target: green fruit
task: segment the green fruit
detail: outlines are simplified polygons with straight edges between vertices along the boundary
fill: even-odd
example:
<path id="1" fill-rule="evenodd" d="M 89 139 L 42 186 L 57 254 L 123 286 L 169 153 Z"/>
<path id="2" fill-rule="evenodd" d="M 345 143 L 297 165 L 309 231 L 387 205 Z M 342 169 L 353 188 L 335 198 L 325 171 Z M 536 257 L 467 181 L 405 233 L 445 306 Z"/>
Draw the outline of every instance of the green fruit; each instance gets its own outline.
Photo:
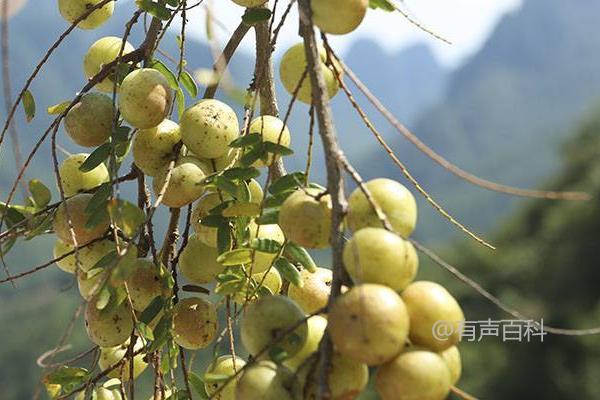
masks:
<path id="1" fill-rule="evenodd" d="M 84 147 L 95 147 L 105 143 L 111 135 L 114 121 L 114 117 L 115 111 L 112 100 L 109 96 L 99 93 L 87 93 L 81 97 L 80 101 L 71 108 L 65 117 L 64 122 L 65 129 L 70 138 L 77 144 Z"/>
<path id="2" fill-rule="evenodd" d="M 308 314 L 312 314 L 326 307 L 331 290 L 332 276 L 332 271 L 324 268 L 317 268 L 316 272 L 312 273 L 306 270 L 301 270 L 301 276 L 304 284 L 301 288 L 291 284 L 288 291 L 288 296 L 293 300 Z"/>
<path id="3" fill-rule="evenodd" d="M 155 297 L 166 295 L 166 289 L 163 285 L 159 269 L 151 260 L 139 259 L 132 267 L 130 274 L 126 281 L 134 310 L 141 312 L 147 308 Z"/>
<path id="4" fill-rule="evenodd" d="M 206 164 L 210 167 L 210 172 L 220 172 L 230 168 L 234 167 L 238 160 L 240 152 L 239 149 L 232 149 L 234 148 L 228 150 L 226 154 L 220 157 L 216 158 L 199 158 Z"/>
<path id="5" fill-rule="evenodd" d="M 99 261 L 106 255 L 115 249 L 115 245 L 112 241 L 106 240 L 102 240 L 78 249 L 77 256 L 79 260 L 79 266 L 82 271 L 88 271 Z M 70 273 L 75 273 L 77 266 L 75 254 L 72 254 L 56 262 L 57 266 L 64 271 Z M 74 248 L 72 245 L 65 243 L 60 240 L 56 240 L 53 252 L 54 258 L 58 258 L 65 254 L 72 252 Z"/>
<path id="6" fill-rule="evenodd" d="M 308 330 L 304 312 L 291 300 L 284 296 L 274 295 L 262 297 L 255 302 L 247 306 L 241 325 L 241 336 L 242 342 L 249 353 L 255 355 L 264 350 L 267 346 L 272 345 L 284 351 L 290 358 L 300 351 L 306 341 Z M 280 335 L 284 335 L 279 341 L 275 342 L 272 341 Z M 297 325 L 290 333 L 285 333 Z"/>
<path id="7" fill-rule="evenodd" d="M 65 20 L 72 24 L 86 13 L 88 9 L 102 2 L 102 0 L 59 0 L 58 2 L 59 12 Z M 112 15 L 114 10 L 114 1 L 111 1 L 103 6 L 95 10 L 84 19 L 78 23 L 78 27 L 82 29 L 94 29 L 99 27 L 105 23 Z"/>
<path id="8" fill-rule="evenodd" d="M 125 121 L 126 121 L 134 127 L 140 129 L 149 129 L 158 126 L 169 114 L 173 98 L 173 92 L 167 80 L 159 71 L 149 68 L 142 68 L 129 73 L 122 82 L 119 94 L 119 109 Z"/>
<path id="9" fill-rule="evenodd" d="M 144 174 L 151 176 L 155 176 L 168 165 L 171 160 L 175 159 L 174 148 L 181 139 L 180 129 L 178 124 L 165 118 L 158 126 L 152 128 L 139 130 L 135 135 L 133 140 L 132 147 L 133 158 L 136 165 Z"/>
<path id="10" fill-rule="evenodd" d="M 368 383 L 369 377 L 369 370 L 366 364 L 357 361 L 342 355 L 338 353 L 334 353 L 331 362 L 331 368 L 328 375 L 328 383 L 331 394 L 330 400 L 348 400 L 355 399 L 364 390 Z M 316 400 L 320 398 L 318 395 L 320 380 L 320 376 L 316 374 L 317 368 L 316 361 L 305 363 L 300 369 L 298 373 L 298 378 L 295 383 L 294 392 L 297 399 L 312 400 Z"/>
<path id="11" fill-rule="evenodd" d="M 112 347 L 125 343 L 130 336 L 133 330 L 133 325 L 132 312 L 126 301 L 117 306 L 108 305 L 106 309 L 98 310 L 96 306 L 99 297 L 93 297 L 87 304 L 85 312 L 85 324 L 88 335 L 91 341 L 101 347 Z"/>
<path id="12" fill-rule="evenodd" d="M 88 157 L 90 155 L 86 153 L 81 153 L 72 155 L 65 159 L 61 164 L 59 168 L 59 173 L 63 190 L 65 196 L 72 196 L 78 193 L 91 190 L 102 184 L 110 181 L 110 175 L 106 166 L 102 163 L 88 172 L 84 172 L 79 169 Z"/>
<path id="13" fill-rule="evenodd" d="M 230 149 L 229 144 L 239 136 L 239 126 L 237 117 L 233 109 L 226 104 L 220 101 L 212 99 L 205 99 L 198 102 L 185 110 L 180 121 L 182 138 L 183 142 L 187 147 L 191 151 L 198 156 L 204 158 L 217 158 L 226 155 Z"/>
<path id="14" fill-rule="evenodd" d="M 262 136 L 262 142 L 268 142 L 275 143 L 285 147 L 289 147 L 291 140 L 290 132 L 287 126 L 278 118 L 268 115 L 258 117 L 251 121 L 249 128 L 249 134 L 258 134 Z M 258 160 L 254 162 L 253 166 L 258 167 L 262 167 L 270 165 L 281 156 L 269 152 L 266 160 Z"/>
<path id="15" fill-rule="evenodd" d="M 399 295 L 391 289 L 382 285 L 370 284 L 363 284 L 354 287 L 336 299 L 330 311 L 328 332 L 337 350 L 342 354 L 370 365 L 380 365 L 394 358 L 404 347 L 409 332 L 409 317 L 404 304 Z"/>
<path id="16" fill-rule="evenodd" d="M 313 22 L 322 32 L 333 34 L 346 34 L 356 29 L 362 21 L 366 13 L 369 4 L 369 0 L 311 0 L 311 7 L 313 14 Z"/>
<path id="17" fill-rule="evenodd" d="M 427 281 L 418 281 L 411 284 L 401 293 L 410 318 L 410 340 L 415 344 L 424 346 L 436 352 L 442 351 L 458 343 L 460 339 L 460 328 L 465 318 L 460 305 L 444 287 L 436 283 Z M 438 334 L 434 336 L 434 330 L 440 323 L 451 332 L 443 337 Z"/>
<path id="18" fill-rule="evenodd" d="M 84 58 L 83 65 L 84 71 L 87 78 L 91 79 L 99 73 L 104 65 L 108 64 L 116 60 L 119 56 L 123 43 L 122 38 L 109 36 L 97 40 L 88 50 Z M 114 82 L 109 76 L 98 83 L 95 87 L 99 91 L 107 93 L 112 93 L 114 88 Z M 122 54 L 125 55 L 135 50 L 130 43 L 126 42 Z"/>
<path id="19" fill-rule="evenodd" d="M 207 168 L 202 162 L 195 158 L 187 156 L 179 159 L 175 164 L 174 168 L 172 168 L 170 177 L 162 202 L 165 205 L 172 208 L 179 208 L 189 204 L 201 197 L 205 190 L 202 182 L 206 176 L 207 172 Z M 157 197 L 165 185 L 169 170 L 168 166 L 164 166 L 161 170 L 153 179 L 153 188 Z"/>
<path id="20" fill-rule="evenodd" d="M 107 271 L 103 268 L 96 268 L 86 272 L 79 269 L 76 273 L 79 292 L 83 299 L 88 301 L 94 296 L 99 293 L 100 288 L 102 287 L 102 283 L 106 281 L 107 277 Z"/>
<path id="21" fill-rule="evenodd" d="M 252 238 L 266 239 L 270 239 L 283 244 L 285 240 L 285 236 L 280 227 L 276 224 L 270 224 L 266 225 L 260 225 L 254 230 L 255 225 L 250 229 L 255 231 L 251 233 Z M 251 268 L 252 273 L 258 273 L 267 271 L 277 256 L 277 254 L 266 253 L 258 251 L 254 251 L 254 262 Z"/>
<path id="22" fill-rule="evenodd" d="M 314 188 L 299 189 L 287 198 L 281 207 L 279 215 L 279 224 L 288 239 L 297 244 L 307 248 L 323 249 L 330 246 L 332 204 L 330 195 L 323 195 L 322 190 Z"/>
<path id="23" fill-rule="evenodd" d="M 236 386 L 235 400 L 293 400 L 290 391 L 293 379 L 292 373 L 283 367 L 279 367 L 274 363 L 270 361 L 259 361 L 246 368 Z"/>
<path id="24" fill-rule="evenodd" d="M 344 264 L 348 273 L 355 283 L 375 283 L 387 286 L 397 291 L 401 291 L 413 281 L 416 275 L 418 265 L 416 255 L 411 244 L 395 234 L 380 228 L 363 228 L 355 233 L 351 239 L 345 244 L 343 255 Z"/>
<path id="25" fill-rule="evenodd" d="M 56 212 L 54 219 L 53 227 L 56 234 L 59 239 L 68 244 L 74 245 L 73 239 L 71 234 L 69 222 L 69 216 L 71 221 L 77 245 L 81 246 L 89 242 L 102 236 L 109 227 L 109 220 L 107 218 L 91 228 L 85 227 L 89 216 L 84 212 L 93 195 L 90 194 L 77 194 L 59 205 Z"/>
<path id="26" fill-rule="evenodd" d="M 269 0 L 233 0 L 233 2 L 241 6 L 249 8 L 257 7 L 263 4 Z"/>
<path id="27" fill-rule="evenodd" d="M 195 350 L 207 347 L 214 339 L 217 333 L 218 323 L 217 314 L 214 305 L 209 302 L 197 297 L 182 299 L 174 306 L 173 325 L 173 337 L 176 343 L 185 348 L 191 350 Z"/>
<path id="28" fill-rule="evenodd" d="M 453 346 L 437 354 L 439 354 L 442 357 L 449 369 L 451 378 L 451 385 L 455 385 L 459 380 L 461 376 L 462 372 L 462 367 L 461 356 L 459 350 L 457 346 Z"/>
<path id="29" fill-rule="evenodd" d="M 401 184 L 392 180 L 383 178 L 379 178 L 367 182 L 366 185 L 372 196 L 374 201 L 385 215 L 395 231 L 404 238 L 407 238 L 413 231 L 416 225 L 417 217 L 417 208 L 415 199 L 409 190 Z M 360 188 L 356 188 L 348 199 L 348 210 L 347 221 L 350 229 L 355 232 L 366 227 L 383 227 L 382 223 L 379 219 L 372 205 Z"/>
<path id="30" fill-rule="evenodd" d="M 98 364 L 100 370 L 104 371 L 118 364 L 127 354 L 130 342 L 128 341 L 118 346 L 105 348 L 101 348 Z M 128 381 L 130 377 L 130 366 L 129 355 L 128 359 L 120 366 L 108 373 L 108 377 L 113 378 L 119 378 L 124 381 Z M 145 360 L 145 354 L 139 353 L 133 357 L 133 376 L 135 380 L 146 368 L 148 364 Z M 144 344 L 141 340 L 137 339 L 133 349 L 134 352 L 138 352 L 144 348 Z"/>
<path id="31" fill-rule="evenodd" d="M 450 372 L 442 358 L 435 353 L 421 350 L 409 350 L 402 353 L 392 361 L 380 367 L 376 374 L 375 383 L 377 391 L 382 400 L 442 400 L 447 398 L 451 385 Z"/>
<path id="32" fill-rule="evenodd" d="M 272 294 L 278 294 L 281 290 L 283 283 L 281 276 L 274 267 L 266 272 L 254 274 L 252 276 L 252 280 L 254 281 L 254 285 L 245 285 L 231 297 L 237 304 L 242 305 L 246 304 L 248 302 L 254 302 L 259 298 L 258 291 L 258 285 L 262 283 L 262 287 L 268 288 Z"/>
<path id="33" fill-rule="evenodd" d="M 191 218 L 192 226 L 193 227 L 198 239 L 209 247 L 217 248 L 217 228 L 206 226 L 201 224 L 201 221 L 209 215 L 210 211 L 222 203 L 219 193 L 212 193 L 208 193 L 198 200 L 193 210 Z M 226 195 L 222 195 L 225 200 L 230 197 Z"/>
<path id="34" fill-rule="evenodd" d="M 285 360 L 283 364 L 292 371 L 296 371 L 299 367 L 305 363 L 306 359 L 315 353 L 318 349 L 322 338 L 327 327 L 327 319 L 319 315 L 311 316 L 307 321 L 307 328 L 308 330 L 306 342 L 300 351 L 292 357 Z"/>
<path id="35" fill-rule="evenodd" d="M 234 358 L 230 355 L 225 355 L 219 357 L 209 365 L 205 373 L 232 377 L 246 364 L 245 360 L 235 356 L 235 366 L 234 363 Z M 235 400 L 235 394 L 237 383 L 237 377 L 226 383 L 223 389 L 219 389 L 223 386 L 222 382 L 205 382 L 205 390 L 208 396 L 216 400 Z"/>
<path id="36" fill-rule="evenodd" d="M 204 284 L 213 282 L 218 274 L 224 271 L 224 267 L 215 260 L 219 255 L 216 248 L 208 246 L 200 240 L 197 234 L 189 236 L 188 242 L 181 255 L 179 261 L 179 270 L 184 277 L 193 284 Z"/>
<path id="37" fill-rule="evenodd" d="M 291 47 L 284 55 L 281 60 L 279 72 L 281 81 L 286 89 L 292 96 L 302 78 L 307 67 L 304 45 L 300 43 Z M 321 66 L 329 98 L 334 97 L 340 88 L 334 71 L 325 64 L 327 57 L 326 50 L 320 46 L 319 50 L 321 61 Z M 312 86 L 310 81 L 310 77 L 307 73 L 297 94 L 297 99 L 307 104 L 312 104 Z M 342 70 L 338 65 L 337 69 L 338 73 L 342 74 Z"/>

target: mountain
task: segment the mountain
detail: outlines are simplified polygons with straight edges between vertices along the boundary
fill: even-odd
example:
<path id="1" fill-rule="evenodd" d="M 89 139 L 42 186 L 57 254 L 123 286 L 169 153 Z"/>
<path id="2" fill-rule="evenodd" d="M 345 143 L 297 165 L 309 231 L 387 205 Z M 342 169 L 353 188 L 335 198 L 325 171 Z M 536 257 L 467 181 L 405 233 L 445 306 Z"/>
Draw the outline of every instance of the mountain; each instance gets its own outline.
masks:
<path id="1" fill-rule="evenodd" d="M 446 94 L 434 105 L 424 110 L 414 123 L 408 124 L 424 142 L 456 164 L 485 178 L 522 187 L 538 186 L 541 181 L 555 172 L 558 164 L 557 148 L 570 134 L 570 128 L 600 94 L 600 40 L 592 29 L 600 11 L 600 3 L 593 0 L 576 0 L 566 3 L 559 0 L 525 0 L 520 9 L 503 18 L 483 48 L 448 78 Z M 422 155 L 389 127 L 386 131 L 393 140 L 391 145 L 428 190 L 460 220 L 477 231 L 486 232 L 519 203 L 514 198 L 471 186 L 455 177 Z M 461 234 L 425 204 L 421 202 L 421 220 L 416 234 L 427 240 L 444 240 Z M 364 171 L 368 177 L 382 176 L 401 177 L 399 171 L 385 156 L 381 149 L 364 156 L 360 163 L 371 167 Z"/>

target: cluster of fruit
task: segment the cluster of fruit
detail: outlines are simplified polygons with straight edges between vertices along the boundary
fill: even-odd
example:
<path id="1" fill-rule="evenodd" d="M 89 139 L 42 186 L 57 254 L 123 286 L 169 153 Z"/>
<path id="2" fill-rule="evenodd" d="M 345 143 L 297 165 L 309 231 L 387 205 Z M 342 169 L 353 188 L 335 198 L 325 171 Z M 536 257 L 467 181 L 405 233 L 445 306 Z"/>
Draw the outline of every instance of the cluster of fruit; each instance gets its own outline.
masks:
<path id="1" fill-rule="evenodd" d="M 317 372 L 319 346 L 326 331 L 335 347 L 328 379 L 332 399 L 354 399 L 367 385 L 370 367 L 377 366 L 376 388 L 383 399 L 443 399 L 460 376 L 461 365 L 456 333 L 445 340 L 436 339 L 431 331 L 435 322 L 442 319 L 457 325 L 465 318 L 458 304 L 442 286 L 431 282 L 413 282 L 419 265 L 414 246 L 406 239 L 416 226 L 417 211 L 414 197 L 402 184 L 388 179 L 376 179 L 365 184 L 373 199 L 358 188 L 350 195 L 346 225 L 354 233 L 344 247 L 343 260 L 352 283 L 327 309 L 333 272 L 316 266 L 306 249 L 322 249 L 330 247 L 332 208 L 330 195 L 320 185 L 309 183 L 303 173 L 290 173 L 271 182 L 265 193 L 257 180 L 261 168 L 270 167 L 278 158 L 290 154 L 291 133 L 283 121 L 273 116 L 257 116 L 242 132 L 234 109 L 217 99 L 204 99 L 181 111 L 179 123 L 168 119 L 173 112 L 174 90 L 163 70 L 127 64 L 117 71 L 95 85 L 98 92 L 84 94 L 65 116 L 63 127 L 77 145 L 96 148 L 93 154 L 73 154 L 60 164 L 60 183 L 66 200 L 58 206 L 52 226 L 58 238 L 53 252 L 62 271 L 76 274 L 80 293 L 87 302 L 85 321 L 90 340 L 102 349 L 98 364 L 111 378 L 130 379 L 130 359 L 134 378 L 143 372 L 149 362 L 147 355 L 169 345 L 190 350 L 204 349 L 218 337 L 218 304 L 200 296 L 180 298 L 176 295 L 171 271 L 158 260 L 139 256 L 135 241 L 143 227 L 146 213 L 133 229 L 121 214 L 134 205 L 111 198 L 111 181 L 131 147 L 135 166 L 151 179 L 155 197 L 172 210 L 193 204 L 191 223 L 193 229 L 175 267 L 190 285 L 212 285 L 215 293 L 230 299 L 244 310 L 240 327 L 241 340 L 252 362 L 227 354 L 212 361 L 205 375 L 205 393 L 220 399 L 310 399 L 318 397 L 319 379 Z M 324 32 L 342 34 L 353 30 L 361 23 L 369 3 L 364 0 L 340 1 L 312 0 L 314 23 Z M 287 50 L 280 63 L 280 76 L 285 89 L 310 105 L 312 88 L 308 79 L 304 79 L 307 61 L 302 43 Z M 84 73 L 91 80 L 108 64 L 135 49 L 118 37 L 105 37 L 93 43 L 84 59 Z M 59 0 L 60 13 L 72 23 L 99 0 Z M 338 91 L 337 69 L 321 49 L 322 68 L 330 97 Z M 114 2 L 107 3 L 78 24 L 88 30 L 100 25 L 113 13 Z M 99 387 L 95 394 L 108 400 L 121 398 L 119 392 Z M 262 6 L 264 0 L 233 0 L 244 7 Z M 393 232 L 384 229 L 373 201 L 391 224 Z M 103 159 L 94 156 L 103 145 L 109 150 Z"/>

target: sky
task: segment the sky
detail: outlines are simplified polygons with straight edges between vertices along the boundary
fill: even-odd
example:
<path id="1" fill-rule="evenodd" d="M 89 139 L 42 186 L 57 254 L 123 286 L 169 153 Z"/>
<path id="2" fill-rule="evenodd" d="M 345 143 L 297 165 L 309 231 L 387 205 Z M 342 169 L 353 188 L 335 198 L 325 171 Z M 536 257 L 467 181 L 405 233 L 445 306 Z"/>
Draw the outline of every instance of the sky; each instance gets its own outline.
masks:
<path id="1" fill-rule="evenodd" d="M 369 10 L 365 19 L 357 30 L 347 35 L 331 37 L 330 42 L 342 55 L 356 39 L 363 38 L 370 38 L 375 40 L 390 53 L 418 42 L 425 42 L 431 47 L 440 62 L 452 68 L 479 49 L 503 15 L 518 8 L 523 0 L 404 0 L 404 6 L 411 16 L 423 25 L 452 42 L 451 46 L 433 38 L 410 23 L 399 13 L 389 13 L 378 10 Z M 244 10 L 230 1 L 222 0 L 212 0 L 215 15 L 223 24 L 231 29 L 237 25 Z M 297 14 L 295 11 L 288 19 L 288 23 L 280 35 L 278 51 L 282 51 L 300 40 L 297 35 Z M 204 23 L 191 25 L 193 35 L 205 38 L 205 28 Z M 204 20 L 204 10 L 197 8 L 190 16 L 190 20 Z M 243 48 L 252 52 L 253 44 L 251 39 L 243 42 Z M 218 33 L 223 42 L 229 37 L 227 32 L 221 29 Z M 288 3 L 280 0 L 280 4 Z"/>

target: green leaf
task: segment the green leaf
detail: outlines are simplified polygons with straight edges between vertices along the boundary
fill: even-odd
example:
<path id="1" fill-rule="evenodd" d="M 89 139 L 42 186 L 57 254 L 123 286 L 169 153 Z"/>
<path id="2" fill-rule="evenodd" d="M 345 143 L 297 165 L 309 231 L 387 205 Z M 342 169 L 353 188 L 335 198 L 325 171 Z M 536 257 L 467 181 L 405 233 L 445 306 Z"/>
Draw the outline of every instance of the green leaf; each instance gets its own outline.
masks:
<path id="1" fill-rule="evenodd" d="M 178 114 L 180 120 L 185 110 L 185 97 L 182 90 L 179 87 L 176 92 L 176 99 Z"/>
<path id="2" fill-rule="evenodd" d="M 48 205 L 51 199 L 51 192 L 41 181 L 36 179 L 29 180 L 28 188 L 31 193 L 36 206 L 39 208 L 43 208 Z"/>
<path id="3" fill-rule="evenodd" d="M 302 186 L 305 179 L 305 172 L 295 172 L 290 174 L 285 175 L 276 180 L 270 185 L 268 189 L 269 193 L 274 194 L 278 194 L 283 192 L 297 189 L 300 186 Z"/>
<path id="4" fill-rule="evenodd" d="M 292 242 L 288 242 L 285 247 L 284 251 L 284 255 L 291 260 L 300 264 L 307 270 L 312 273 L 316 272 L 317 268 L 316 264 L 306 249 Z"/>
<path id="5" fill-rule="evenodd" d="M 217 262 L 225 266 L 230 266 L 244 264 L 249 264 L 252 260 L 253 250 L 246 248 L 241 248 L 228 251 L 222 254 L 217 258 Z"/>
<path id="6" fill-rule="evenodd" d="M 26 240 L 29 240 L 47 231 L 52 229 L 53 220 L 54 218 L 51 212 L 47 214 L 39 216 L 34 218 L 29 224 L 31 230 L 27 234 Z"/>
<path id="7" fill-rule="evenodd" d="M 236 199 L 238 196 L 238 187 L 235 182 L 229 179 L 224 176 L 216 176 L 213 182 L 216 187 L 221 190 L 227 193 Z"/>
<path id="8" fill-rule="evenodd" d="M 143 323 L 148 324 L 155 318 L 162 309 L 164 305 L 164 299 L 160 296 L 156 296 L 152 301 L 143 311 L 138 319 Z"/>
<path id="9" fill-rule="evenodd" d="M 222 174 L 225 178 L 232 180 L 238 179 L 239 180 L 249 180 L 260 176 L 260 172 L 257 168 L 253 167 L 234 167 L 224 171 Z"/>
<path id="10" fill-rule="evenodd" d="M 83 382 L 88 376 L 88 372 L 85 368 L 81 368 L 62 366 L 55 371 L 46 376 L 45 383 L 56 384 L 63 386 L 73 384 L 73 382 Z"/>
<path id="11" fill-rule="evenodd" d="M 231 376 L 226 374 L 206 373 L 202 376 L 202 380 L 206 383 L 218 383 L 223 382 L 228 380 Z"/>
<path id="12" fill-rule="evenodd" d="M 142 336 L 146 339 L 150 341 L 154 341 L 154 335 L 152 329 L 146 324 L 142 322 L 138 322 L 136 325 L 136 329 L 140 334 Z"/>
<path id="13" fill-rule="evenodd" d="M 35 116 L 36 112 L 36 106 L 35 99 L 31 92 L 27 90 L 23 93 L 22 102 L 27 122 L 31 122 Z"/>
<path id="14" fill-rule="evenodd" d="M 282 246 L 278 241 L 271 239 L 262 239 L 258 238 L 253 240 L 250 244 L 250 248 L 264 253 L 275 254 L 279 253 Z"/>
<path id="15" fill-rule="evenodd" d="M 203 398 L 207 398 L 207 395 L 205 389 L 204 383 L 200 377 L 195 373 L 191 371 L 188 374 L 189 381 L 192 388 L 197 394 Z"/>
<path id="16" fill-rule="evenodd" d="M 258 218 L 256 219 L 256 223 L 260 225 L 278 224 L 279 213 L 279 209 L 270 209 L 268 210 L 264 210 L 262 215 Z"/>
<path id="17" fill-rule="evenodd" d="M 161 348 L 165 344 L 166 344 L 170 337 L 170 333 L 172 329 L 172 319 L 170 315 L 165 315 L 159 322 L 153 332 L 155 339 L 152 343 L 148 350 L 149 353 L 153 352 Z"/>
<path id="18" fill-rule="evenodd" d="M 284 258 L 278 258 L 275 262 L 274 266 L 285 280 L 289 281 L 292 284 L 297 287 L 302 288 L 304 284 L 300 273 L 296 267 Z"/>
<path id="19" fill-rule="evenodd" d="M 89 270 L 92 271 L 90 270 L 100 269 L 98 270 L 104 269 L 109 266 L 113 265 L 117 259 L 117 252 L 116 250 L 112 250 L 95 263 L 93 267 Z"/>
<path id="20" fill-rule="evenodd" d="M 284 202 L 293 192 L 294 191 L 283 191 L 285 192 L 278 193 L 275 195 L 267 197 L 264 201 L 264 207 L 267 208 L 277 208 L 281 206 Z"/>
<path id="21" fill-rule="evenodd" d="M 250 166 L 256 161 L 262 158 L 267 155 L 264 148 L 262 143 L 260 143 L 253 147 L 242 156 L 239 161 L 240 165 L 245 166 Z"/>
<path id="22" fill-rule="evenodd" d="M 179 85 L 177 79 L 175 75 L 161 60 L 154 59 L 150 67 L 160 72 L 167 80 L 171 89 L 175 90 L 179 90 Z"/>
<path id="23" fill-rule="evenodd" d="M 223 210 L 222 215 L 229 218 L 232 217 L 243 217 L 241 216 L 254 217 L 260 215 L 261 211 L 261 207 L 260 204 L 247 202 L 235 202 L 230 204 L 227 208 Z"/>
<path id="24" fill-rule="evenodd" d="M 181 83 L 183 86 L 188 92 L 192 98 L 196 98 L 198 95 L 198 87 L 194 79 L 187 71 L 183 70 L 181 74 L 180 79 Z"/>
<path id="25" fill-rule="evenodd" d="M 260 134 L 254 133 L 255 134 L 250 134 L 238 137 L 229 144 L 229 147 L 235 148 L 239 148 L 248 147 L 255 145 L 262 142 L 262 138 Z"/>
<path id="26" fill-rule="evenodd" d="M 138 228 L 145 222 L 146 218 L 145 212 L 129 201 L 120 199 L 110 201 L 108 207 L 108 212 L 113 222 L 127 237 L 132 238 L 136 235 Z"/>
<path id="27" fill-rule="evenodd" d="M 243 22 L 249 25 L 252 25 L 264 21 L 268 20 L 272 14 L 270 10 L 266 8 L 249 8 L 242 17 Z"/>
<path id="28" fill-rule="evenodd" d="M 104 144 L 95 149 L 86 159 L 78 169 L 83 172 L 87 172 L 91 171 L 105 161 L 110 156 L 111 150 L 111 145 L 108 143 L 104 143 Z"/>
<path id="29" fill-rule="evenodd" d="M 395 11 L 395 8 L 393 4 L 388 0 L 369 0 L 369 7 L 373 9 L 381 9 L 385 11 L 390 12 Z"/>
<path id="30" fill-rule="evenodd" d="M 51 106 L 50 105 L 47 109 L 47 113 L 50 115 L 56 115 L 63 114 L 68 108 L 72 101 L 64 101 L 64 102 Z"/>
<path id="31" fill-rule="evenodd" d="M 90 200 L 86 206 L 85 213 L 89 215 L 97 211 L 102 209 L 106 209 L 107 201 L 111 194 L 111 187 L 110 183 L 104 183 L 98 187 Z"/>
<path id="32" fill-rule="evenodd" d="M 204 226 L 213 227 L 217 227 L 226 226 L 228 225 L 227 220 L 227 219 L 220 215 L 208 215 L 200 220 L 200 224 Z"/>
<path id="33" fill-rule="evenodd" d="M 287 359 L 289 356 L 287 352 L 282 348 L 279 346 L 272 346 L 269 350 L 269 358 L 275 362 L 280 363 Z"/>
<path id="34" fill-rule="evenodd" d="M 134 266 L 137 261 L 137 250 L 130 247 L 124 255 L 118 257 L 118 261 L 111 274 L 111 283 L 116 286 L 122 285 L 123 282 L 129 278 L 134 270 Z"/>
<path id="35" fill-rule="evenodd" d="M 294 153 L 293 150 L 283 145 L 267 141 L 262 144 L 264 148 L 267 152 L 284 156 L 292 155 Z"/>
<path id="36" fill-rule="evenodd" d="M 163 5 L 159 3 L 156 3 L 151 0 L 136 0 L 136 3 L 140 9 L 147 12 L 151 15 L 159 19 L 166 21 L 171 18 L 171 12 Z"/>
<path id="37" fill-rule="evenodd" d="M 97 226 L 109 219 L 109 215 L 106 207 L 100 208 L 91 213 L 85 213 L 88 217 L 85 226 L 88 229 L 92 229 Z"/>
<path id="38" fill-rule="evenodd" d="M 112 138 L 116 141 L 119 142 L 125 142 L 129 141 L 129 135 L 132 129 L 126 126 L 120 126 L 116 128 L 112 134 Z"/>

